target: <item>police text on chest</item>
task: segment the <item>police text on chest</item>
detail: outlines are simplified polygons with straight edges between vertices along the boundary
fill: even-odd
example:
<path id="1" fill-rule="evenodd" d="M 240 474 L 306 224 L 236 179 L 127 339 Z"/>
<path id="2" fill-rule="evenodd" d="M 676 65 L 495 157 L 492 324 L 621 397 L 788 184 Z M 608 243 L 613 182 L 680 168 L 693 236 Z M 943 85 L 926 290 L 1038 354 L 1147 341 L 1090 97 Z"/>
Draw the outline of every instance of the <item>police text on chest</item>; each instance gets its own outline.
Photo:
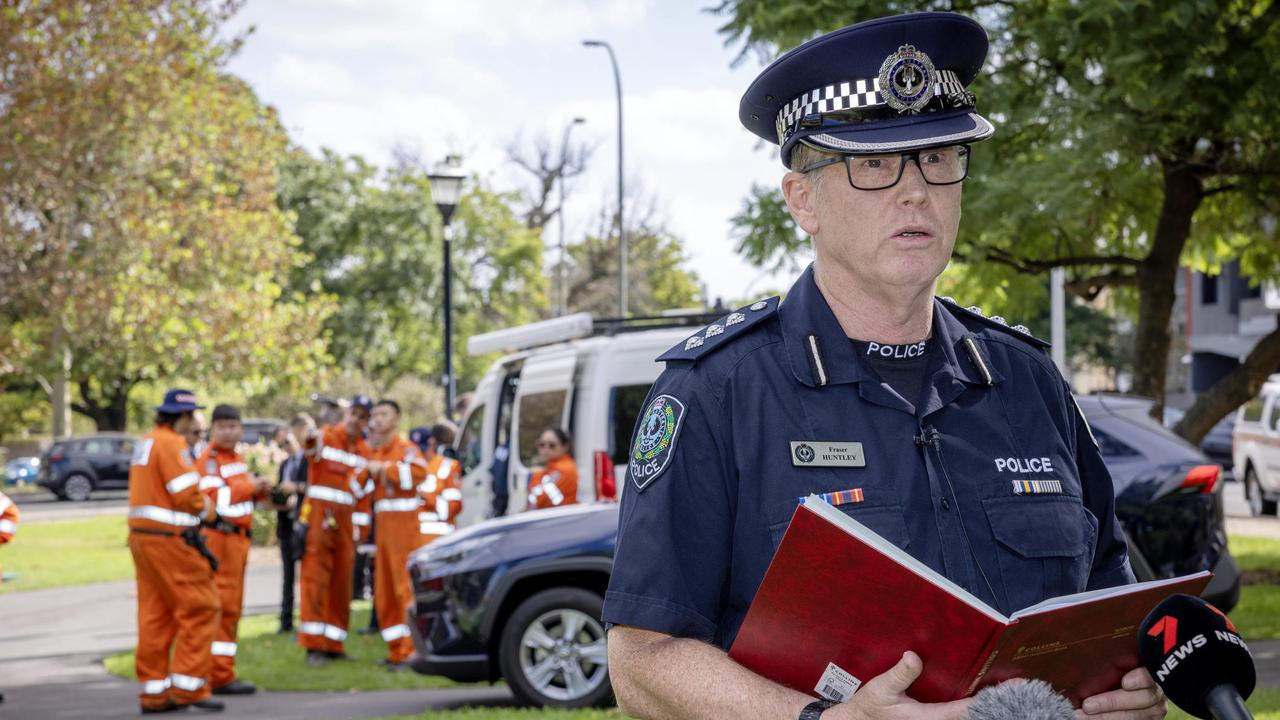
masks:
<path id="1" fill-rule="evenodd" d="M 1034 458 L 998 458 L 994 459 L 995 466 L 998 472 L 1027 473 L 1050 473 L 1055 472 L 1050 458 L 1046 457 Z"/>

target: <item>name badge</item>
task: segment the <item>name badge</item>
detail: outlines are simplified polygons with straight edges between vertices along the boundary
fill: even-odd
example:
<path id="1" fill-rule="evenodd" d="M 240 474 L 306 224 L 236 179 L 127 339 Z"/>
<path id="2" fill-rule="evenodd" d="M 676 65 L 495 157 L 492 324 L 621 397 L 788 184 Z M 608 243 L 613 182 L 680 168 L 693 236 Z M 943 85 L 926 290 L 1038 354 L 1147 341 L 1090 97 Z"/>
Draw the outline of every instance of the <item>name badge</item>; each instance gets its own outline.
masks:
<path id="1" fill-rule="evenodd" d="M 790 446 L 793 466 L 800 467 L 865 467 L 866 463 L 862 442 L 827 442 L 826 441 L 791 441 Z"/>

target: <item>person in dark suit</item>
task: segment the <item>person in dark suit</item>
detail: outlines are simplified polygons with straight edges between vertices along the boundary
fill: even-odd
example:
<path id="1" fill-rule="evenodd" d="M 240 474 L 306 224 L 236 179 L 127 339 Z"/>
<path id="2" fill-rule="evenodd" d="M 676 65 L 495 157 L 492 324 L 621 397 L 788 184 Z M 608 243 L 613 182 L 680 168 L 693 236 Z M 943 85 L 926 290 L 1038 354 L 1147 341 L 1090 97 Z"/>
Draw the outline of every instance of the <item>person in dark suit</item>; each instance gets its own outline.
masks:
<path id="1" fill-rule="evenodd" d="M 306 412 L 299 412 L 290 422 L 283 446 L 289 455 L 279 468 L 277 483 L 271 494 L 273 504 L 278 511 L 277 534 L 283 566 L 282 583 L 282 596 L 279 633 L 293 632 L 294 589 L 296 565 L 300 558 L 301 547 L 296 543 L 294 535 L 297 516 L 307 481 L 307 463 L 302 451 L 301 438 L 315 428 L 315 422 Z"/>

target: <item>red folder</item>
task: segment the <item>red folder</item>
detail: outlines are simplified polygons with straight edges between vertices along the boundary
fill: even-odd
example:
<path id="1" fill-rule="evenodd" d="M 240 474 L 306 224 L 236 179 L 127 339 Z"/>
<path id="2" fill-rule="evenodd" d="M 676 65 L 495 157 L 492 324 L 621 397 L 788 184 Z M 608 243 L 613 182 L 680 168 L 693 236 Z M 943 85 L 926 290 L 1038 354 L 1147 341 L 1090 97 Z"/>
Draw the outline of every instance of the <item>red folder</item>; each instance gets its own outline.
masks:
<path id="1" fill-rule="evenodd" d="M 1137 627 L 1152 608 L 1172 593 L 1200 594 L 1213 575 L 1208 572 L 1055 598 L 1021 611 L 1008 618 L 822 500 L 812 495 L 797 509 L 729 653 L 732 659 L 759 674 L 794 689 L 838 701 L 847 700 L 860 684 L 890 669 L 908 649 L 922 657 L 925 673 L 909 688 L 909 695 L 920 702 L 942 702 L 967 697 L 982 687 L 1016 677 L 1044 679 L 1078 707 L 1084 698 L 1117 688 L 1124 673 L 1138 666 Z"/>

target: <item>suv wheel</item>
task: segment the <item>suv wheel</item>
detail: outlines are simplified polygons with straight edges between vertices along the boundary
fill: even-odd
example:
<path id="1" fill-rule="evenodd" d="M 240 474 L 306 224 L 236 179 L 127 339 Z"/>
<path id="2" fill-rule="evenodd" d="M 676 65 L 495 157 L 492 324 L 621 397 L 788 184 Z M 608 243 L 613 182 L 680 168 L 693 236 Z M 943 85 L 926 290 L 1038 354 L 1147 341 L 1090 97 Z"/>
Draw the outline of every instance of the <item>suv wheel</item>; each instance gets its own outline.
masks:
<path id="1" fill-rule="evenodd" d="M 573 708 L 604 705 L 611 699 L 612 691 L 608 678 L 605 630 L 600 620 L 603 600 L 597 593 L 577 588 L 557 588 L 539 592 L 521 603 L 504 626 L 499 645 L 499 665 L 512 693 L 522 702 L 534 705 Z"/>
<path id="2" fill-rule="evenodd" d="M 91 479 L 85 475 L 79 473 L 75 473 L 67 477 L 63 484 L 62 491 L 62 495 L 68 499 L 73 501 L 80 502 L 88 500 L 93 489 L 93 485 Z"/>
<path id="3" fill-rule="evenodd" d="M 1277 501 L 1265 499 L 1255 470 L 1251 465 L 1246 469 L 1245 478 L 1245 492 L 1251 515 L 1255 517 L 1266 515 L 1277 515 Z"/>

